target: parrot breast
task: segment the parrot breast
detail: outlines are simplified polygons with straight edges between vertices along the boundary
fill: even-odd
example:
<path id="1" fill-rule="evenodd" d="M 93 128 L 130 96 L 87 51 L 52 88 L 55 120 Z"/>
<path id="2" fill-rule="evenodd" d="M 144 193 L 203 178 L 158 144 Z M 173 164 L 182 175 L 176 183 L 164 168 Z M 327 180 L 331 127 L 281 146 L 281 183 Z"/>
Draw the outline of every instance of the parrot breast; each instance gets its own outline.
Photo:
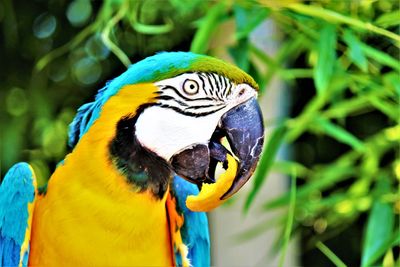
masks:
<path id="1" fill-rule="evenodd" d="M 116 167 L 110 154 L 110 145 L 117 135 L 117 130 L 115 126 L 121 118 L 135 116 L 131 113 L 143 103 L 151 103 L 156 87 L 151 84 L 139 84 L 125 87 L 116 95 L 109 99 L 103 108 L 99 117 L 82 137 L 72 152 L 56 170 L 49 181 L 46 194 L 39 196 L 35 206 L 35 214 L 32 224 L 31 252 L 28 265 L 45 266 L 57 266 L 61 263 L 65 266 L 172 266 L 174 260 L 171 244 L 166 204 L 167 194 L 159 198 L 155 197 L 152 190 L 145 190 L 128 182 L 124 173 Z"/>

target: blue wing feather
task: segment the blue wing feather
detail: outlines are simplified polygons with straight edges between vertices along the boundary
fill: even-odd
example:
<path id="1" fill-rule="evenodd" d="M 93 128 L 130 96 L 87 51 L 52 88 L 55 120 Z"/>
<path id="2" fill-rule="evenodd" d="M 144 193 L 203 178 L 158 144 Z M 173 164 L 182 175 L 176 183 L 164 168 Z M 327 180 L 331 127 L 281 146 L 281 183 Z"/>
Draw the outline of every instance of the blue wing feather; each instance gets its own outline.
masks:
<path id="1" fill-rule="evenodd" d="M 193 212 L 188 209 L 185 204 L 187 196 L 192 195 L 197 195 L 199 191 L 196 185 L 188 182 L 179 176 L 175 176 L 173 182 L 173 190 L 178 203 L 177 204 L 179 210 L 183 213 L 184 219 L 184 223 L 181 232 L 183 242 L 188 248 L 188 257 L 190 260 L 192 266 L 210 266 L 210 243 L 207 216 L 205 212 Z M 177 266 L 182 266 L 180 255 L 176 254 Z"/>
<path id="2" fill-rule="evenodd" d="M 34 201 L 36 185 L 33 171 L 27 163 L 18 163 L 11 168 L 7 173 L 0 187 L 0 266 L 19 266 L 21 261 L 23 266 L 27 266 L 27 260 L 29 252 L 29 246 L 27 246 L 26 251 L 23 251 L 23 259 L 21 259 L 21 249 L 22 251 L 26 232 L 29 228 L 29 220 L 30 216 L 28 208 L 28 205 Z"/>

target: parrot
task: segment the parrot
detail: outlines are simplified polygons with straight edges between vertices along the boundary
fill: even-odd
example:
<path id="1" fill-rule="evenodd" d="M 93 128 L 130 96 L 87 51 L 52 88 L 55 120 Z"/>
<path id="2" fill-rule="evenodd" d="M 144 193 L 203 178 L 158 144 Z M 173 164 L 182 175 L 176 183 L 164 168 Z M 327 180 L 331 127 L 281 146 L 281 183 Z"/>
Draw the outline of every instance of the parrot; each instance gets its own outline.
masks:
<path id="1" fill-rule="evenodd" d="M 57 166 L 45 186 L 38 188 L 34 169 L 26 162 L 15 163 L 6 174 L 0 187 L 0 266 L 210 266 L 210 236 L 206 212 L 190 210 L 186 200 L 219 182 L 218 170 L 230 177 L 224 190 L 222 186 L 215 190 L 221 203 L 236 193 L 252 176 L 259 160 L 264 140 L 264 128 L 261 110 L 257 100 L 259 89 L 254 79 L 235 65 L 214 57 L 188 52 L 159 52 L 133 64 L 119 76 L 109 81 L 98 92 L 93 101 L 82 105 L 69 127 L 68 140 L 71 151 Z"/>

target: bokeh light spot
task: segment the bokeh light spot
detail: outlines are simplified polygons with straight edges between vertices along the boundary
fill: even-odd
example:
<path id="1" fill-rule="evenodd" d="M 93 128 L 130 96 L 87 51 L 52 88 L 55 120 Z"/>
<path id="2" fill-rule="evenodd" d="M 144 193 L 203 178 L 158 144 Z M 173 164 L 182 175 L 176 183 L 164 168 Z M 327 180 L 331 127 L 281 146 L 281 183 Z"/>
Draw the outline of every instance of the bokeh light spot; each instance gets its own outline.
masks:
<path id="1" fill-rule="evenodd" d="M 84 24 L 89 18 L 92 12 L 92 7 L 90 1 L 84 0 L 76 0 L 72 2 L 71 2 L 67 9 L 67 13 L 66 14 L 68 19 L 73 26 L 80 26 Z"/>
<path id="2" fill-rule="evenodd" d="M 372 200 L 370 197 L 363 197 L 359 199 L 358 200 L 356 203 L 357 209 L 362 212 L 366 211 L 371 208 Z"/>
<path id="3" fill-rule="evenodd" d="M 93 59 L 91 58 L 86 57 L 81 59 L 73 65 L 73 73 L 76 79 L 81 83 L 85 85 L 87 85 L 95 83 L 100 78 L 101 74 L 101 67 L 99 63 Z"/>
<path id="4" fill-rule="evenodd" d="M 85 45 L 85 52 L 90 56 L 96 59 L 103 60 L 107 58 L 110 53 L 110 51 L 103 43 L 100 37 L 101 36 L 95 35 L 88 40 Z"/>
<path id="5" fill-rule="evenodd" d="M 55 82 L 59 82 L 64 80 L 67 77 L 68 73 L 68 66 L 59 64 L 57 65 L 55 65 L 50 68 L 48 75 L 51 80 Z"/>
<path id="6" fill-rule="evenodd" d="M 34 20 L 33 27 L 33 32 L 36 37 L 40 39 L 43 39 L 48 37 L 52 35 L 54 32 L 56 28 L 57 24 L 56 18 L 52 15 L 47 13 L 44 13 L 40 15 Z"/>
<path id="7" fill-rule="evenodd" d="M 63 156 L 65 152 L 67 132 L 67 126 L 61 121 L 55 121 L 46 127 L 43 134 L 42 144 L 44 151 L 45 155 L 51 157 L 56 157 L 58 158 Z"/>
<path id="8" fill-rule="evenodd" d="M 314 223 L 314 225 L 313 226 L 315 231 L 320 234 L 324 232 L 326 229 L 328 225 L 327 221 L 323 218 L 318 218 Z"/>
<path id="9" fill-rule="evenodd" d="M 8 113 L 14 116 L 20 116 L 24 114 L 27 111 L 28 107 L 28 102 L 27 98 L 26 93 L 23 89 L 17 87 L 13 87 L 8 93 L 6 99 L 6 109 Z"/>
<path id="10" fill-rule="evenodd" d="M 353 203 L 349 200 L 346 200 L 342 201 L 335 206 L 336 211 L 339 213 L 344 215 L 349 214 L 353 211 Z"/>

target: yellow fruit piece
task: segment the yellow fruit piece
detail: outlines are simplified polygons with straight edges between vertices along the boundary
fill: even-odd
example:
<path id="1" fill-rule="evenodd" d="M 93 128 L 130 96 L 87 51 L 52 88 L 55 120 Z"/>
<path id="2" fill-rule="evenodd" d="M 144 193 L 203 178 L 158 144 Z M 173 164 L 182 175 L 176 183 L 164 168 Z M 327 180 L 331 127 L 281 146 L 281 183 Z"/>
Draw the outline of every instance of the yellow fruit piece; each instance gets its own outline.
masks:
<path id="1" fill-rule="evenodd" d="M 202 211 L 206 212 L 211 210 L 217 207 L 227 200 L 220 199 L 223 194 L 228 191 L 231 186 L 236 175 L 238 166 L 238 162 L 231 155 L 227 154 L 228 165 L 228 169 L 223 173 L 220 176 L 215 183 L 211 184 L 203 184 L 201 190 L 198 195 L 191 195 L 187 197 L 186 201 L 186 205 L 190 210 L 195 211 Z"/>

